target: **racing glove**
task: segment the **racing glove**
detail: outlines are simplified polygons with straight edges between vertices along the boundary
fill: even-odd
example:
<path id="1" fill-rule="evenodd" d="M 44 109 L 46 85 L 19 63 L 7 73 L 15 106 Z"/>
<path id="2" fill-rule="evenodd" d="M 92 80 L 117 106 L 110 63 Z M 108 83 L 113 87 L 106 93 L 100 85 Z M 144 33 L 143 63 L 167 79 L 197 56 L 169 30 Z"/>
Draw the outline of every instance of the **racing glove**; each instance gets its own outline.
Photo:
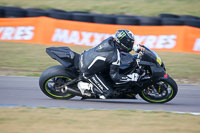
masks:
<path id="1" fill-rule="evenodd" d="M 135 44 L 133 47 L 133 50 L 137 53 L 138 53 L 142 50 L 141 49 L 139 44 Z"/>

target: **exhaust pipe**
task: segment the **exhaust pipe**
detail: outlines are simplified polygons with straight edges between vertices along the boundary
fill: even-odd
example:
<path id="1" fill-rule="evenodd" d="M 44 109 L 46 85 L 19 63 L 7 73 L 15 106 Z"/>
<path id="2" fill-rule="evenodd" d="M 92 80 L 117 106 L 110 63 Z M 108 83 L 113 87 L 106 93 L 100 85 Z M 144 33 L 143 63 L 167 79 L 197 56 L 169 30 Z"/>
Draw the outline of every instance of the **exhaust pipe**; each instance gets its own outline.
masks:
<path id="1" fill-rule="evenodd" d="M 82 97 L 83 96 L 81 92 L 78 90 L 73 89 L 66 86 L 65 87 L 65 92 L 66 92 L 73 95 L 80 96 Z"/>

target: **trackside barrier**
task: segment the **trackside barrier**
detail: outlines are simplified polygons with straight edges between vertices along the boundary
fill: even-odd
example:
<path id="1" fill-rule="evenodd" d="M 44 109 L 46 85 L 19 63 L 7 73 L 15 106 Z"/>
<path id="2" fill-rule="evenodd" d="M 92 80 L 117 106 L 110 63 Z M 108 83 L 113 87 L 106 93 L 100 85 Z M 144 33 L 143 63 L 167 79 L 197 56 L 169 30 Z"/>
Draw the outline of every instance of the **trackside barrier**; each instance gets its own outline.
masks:
<path id="1" fill-rule="evenodd" d="M 196 53 L 200 53 L 200 28 L 198 28 L 187 26 L 130 26 L 120 25 L 102 24 L 92 23 L 80 22 L 65 20 L 59 20 L 51 18 L 45 17 L 33 17 L 29 18 L 0 18 L 0 41 L 4 41 L 19 42 L 40 44 L 49 45 L 71 45 L 90 46 L 94 46 L 100 43 L 104 39 L 115 33 L 117 29 L 128 29 L 132 31 L 135 35 L 136 43 L 143 44 L 150 48 L 154 50 L 164 51 L 183 52 Z"/>

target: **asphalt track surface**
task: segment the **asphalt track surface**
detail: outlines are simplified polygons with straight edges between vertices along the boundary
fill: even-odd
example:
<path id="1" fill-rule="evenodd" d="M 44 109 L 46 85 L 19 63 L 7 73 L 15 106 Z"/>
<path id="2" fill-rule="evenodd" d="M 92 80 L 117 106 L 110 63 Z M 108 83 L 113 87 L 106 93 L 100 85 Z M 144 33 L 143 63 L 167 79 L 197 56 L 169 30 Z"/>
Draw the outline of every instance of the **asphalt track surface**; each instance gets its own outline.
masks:
<path id="1" fill-rule="evenodd" d="M 76 97 L 72 99 L 68 100 L 58 100 L 52 99 L 43 94 L 40 90 L 38 83 L 39 77 L 30 77 L 0 76 L 0 106 L 3 107 L 23 106 L 28 107 L 57 107 L 77 109 L 98 109 L 119 110 L 117 109 L 124 110 L 149 110 L 160 111 L 179 112 L 200 113 L 200 85 L 178 85 L 179 91 L 176 97 L 171 101 L 167 103 L 163 104 L 154 104 L 148 103 L 143 100 L 138 96 L 138 100 L 111 99 L 103 100 L 99 99 L 81 100 L 80 101 L 80 97 Z"/>

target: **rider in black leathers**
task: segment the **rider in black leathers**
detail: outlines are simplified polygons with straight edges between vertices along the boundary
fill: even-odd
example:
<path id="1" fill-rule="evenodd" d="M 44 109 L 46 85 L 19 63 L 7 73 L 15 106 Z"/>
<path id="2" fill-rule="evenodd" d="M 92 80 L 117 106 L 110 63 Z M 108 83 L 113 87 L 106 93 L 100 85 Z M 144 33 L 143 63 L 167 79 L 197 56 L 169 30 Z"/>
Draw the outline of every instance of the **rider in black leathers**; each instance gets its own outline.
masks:
<path id="1" fill-rule="evenodd" d="M 83 75 L 83 77 L 93 85 L 93 89 L 92 91 L 96 93 L 99 97 L 103 99 L 108 98 L 112 95 L 112 89 L 109 84 L 105 81 L 101 74 L 101 72 L 109 70 L 109 74 L 111 78 L 114 82 L 136 81 L 138 77 L 138 75 L 137 74 L 127 75 L 123 75 L 119 74 L 120 60 L 120 52 L 130 52 L 133 48 L 134 40 L 134 36 L 131 31 L 124 29 L 122 29 L 117 31 L 114 37 L 110 37 L 101 42 L 100 44 L 93 48 L 83 52 L 80 57 L 79 69 Z"/>

